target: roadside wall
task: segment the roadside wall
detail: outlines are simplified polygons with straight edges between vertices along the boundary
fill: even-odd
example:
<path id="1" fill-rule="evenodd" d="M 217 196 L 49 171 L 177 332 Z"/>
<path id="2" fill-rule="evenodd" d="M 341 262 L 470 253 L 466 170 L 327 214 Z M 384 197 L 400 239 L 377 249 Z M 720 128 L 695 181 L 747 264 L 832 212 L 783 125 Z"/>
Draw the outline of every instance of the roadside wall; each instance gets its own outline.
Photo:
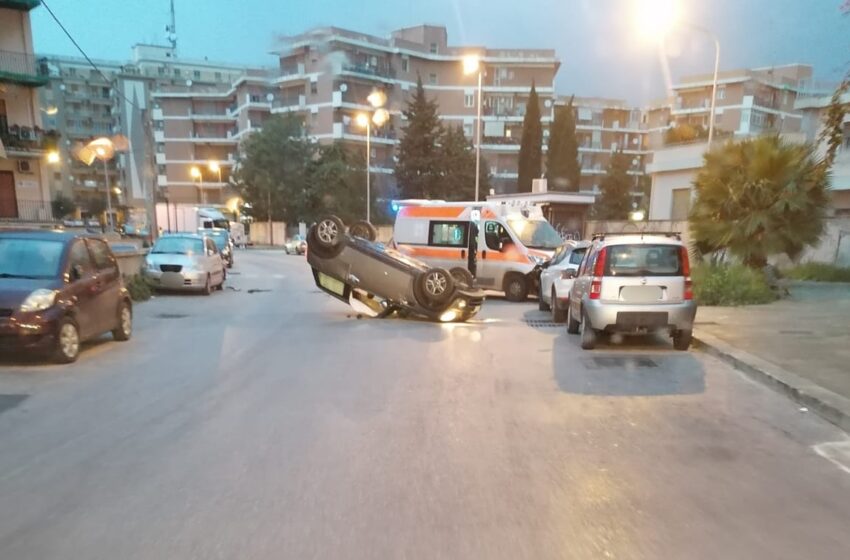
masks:
<path id="1" fill-rule="evenodd" d="M 284 246 L 286 238 L 286 224 L 283 222 L 272 222 L 271 237 L 269 234 L 269 226 L 268 222 L 262 221 L 256 221 L 250 224 L 249 242 L 255 245 L 265 245 Z"/>

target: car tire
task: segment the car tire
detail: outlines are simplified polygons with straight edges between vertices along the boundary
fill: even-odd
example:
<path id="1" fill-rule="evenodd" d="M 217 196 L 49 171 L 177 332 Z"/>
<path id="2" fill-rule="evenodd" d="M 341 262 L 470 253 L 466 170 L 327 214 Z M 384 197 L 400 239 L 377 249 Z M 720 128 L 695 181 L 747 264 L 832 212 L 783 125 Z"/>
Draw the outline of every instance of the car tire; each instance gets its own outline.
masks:
<path id="1" fill-rule="evenodd" d="M 507 276 L 504 282 L 503 287 L 506 299 L 513 302 L 522 302 L 526 300 L 528 295 L 528 281 L 524 275 L 517 273 L 512 273 Z"/>
<path id="2" fill-rule="evenodd" d="M 558 306 L 558 302 L 554 288 L 551 295 L 551 307 L 553 319 L 553 322 L 558 323 L 564 323 L 566 319 L 567 311 L 563 309 Z"/>
<path id="3" fill-rule="evenodd" d="M 676 331 L 673 336 L 673 345 L 676 350 L 681 351 L 687 351 L 691 345 L 692 339 L 692 329 L 683 329 Z"/>
<path id="4" fill-rule="evenodd" d="M 447 270 L 440 268 L 431 268 L 420 274 L 416 279 L 416 284 L 415 284 L 417 296 L 425 307 L 436 309 L 448 302 L 452 296 L 454 291 L 454 280 L 451 274 Z"/>
<path id="5" fill-rule="evenodd" d="M 551 311 L 551 305 L 544 300 L 542 292 L 542 287 L 538 294 L 538 311 Z"/>
<path id="6" fill-rule="evenodd" d="M 130 339 L 132 334 L 132 310 L 129 304 L 125 301 L 119 306 L 118 319 L 118 325 L 111 333 L 114 340 L 119 341 L 126 341 Z"/>
<path id="7" fill-rule="evenodd" d="M 474 282 L 474 278 L 470 272 L 466 269 L 461 267 L 455 267 L 450 270 L 450 273 L 456 285 L 457 285 L 469 288 L 473 287 Z"/>
<path id="8" fill-rule="evenodd" d="M 358 221 L 349 226 L 348 231 L 349 235 L 371 241 L 375 241 L 377 238 L 377 229 L 372 224 L 367 221 Z"/>
<path id="9" fill-rule="evenodd" d="M 567 313 L 567 330 L 568 334 L 579 334 L 580 326 L 580 322 L 573 319 L 572 306 L 568 304 Z"/>
<path id="10" fill-rule="evenodd" d="M 78 328 L 75 322 L 71 318 L 67 317 L 61 320 L 57 328 L 54 353 L 54 359 L 59 363 L 72 363 L 76 361 L 79 355 L 81 342 Z"/>
<path id="11" fill-rule="evenodd" d="M 580 326 L 580 333 L 581 337 L 580 342 L 581 348 L 587 350 L 591 350 L 595 348 L 598 336 L 589 319 L 587 314 L 583 314 L 582 320 Z"/>
<path id="12" fill-rule="evenodd" d="M 334 247 L 327 247 L 321 243 L 317 236 L 318 224 L 311 227 L 307 236 L 307 245 L 310 251 L 318 257 L 324 259 L 330 259 L 336 257 L 343 249 L 344 245 L 341 241 Z M 299 254 L 297 248 L 294 254 Z"/>
<path id="13" fill-rule="evenodd" d="M 203 295 L 208 296 L 212 294 L 213 288 L 211 282 L 211 278 L 209 274 L 208 274 L 206 278 L 205 284 L 202 291 Z"/>
<path id="14" fill-rule="evenodd" d="M 342 220 L 335 216 L 331 215 L 323 218 L 315 225 L 315 242 L 324 249 L 333 250 L 341 244 L 345 230 L 345 226 Z"/>

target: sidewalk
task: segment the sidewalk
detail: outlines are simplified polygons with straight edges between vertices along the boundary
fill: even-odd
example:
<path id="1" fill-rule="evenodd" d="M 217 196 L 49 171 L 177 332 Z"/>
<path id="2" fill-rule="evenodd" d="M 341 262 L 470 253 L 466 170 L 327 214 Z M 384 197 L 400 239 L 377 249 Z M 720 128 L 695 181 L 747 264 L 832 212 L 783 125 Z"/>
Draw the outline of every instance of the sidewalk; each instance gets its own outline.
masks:
<path id="1" fill-rule="evenodd" d="M 782 391 L 844 429 L 850 431 L 850 287 L 838 285 L 815 287 L 808 285 L 792 288 L 792 298 L 767 305 L 736 307 L 700 307 L 696 318 L 695 338 L 710 352 L 732 363 L 752 376 Z"/>

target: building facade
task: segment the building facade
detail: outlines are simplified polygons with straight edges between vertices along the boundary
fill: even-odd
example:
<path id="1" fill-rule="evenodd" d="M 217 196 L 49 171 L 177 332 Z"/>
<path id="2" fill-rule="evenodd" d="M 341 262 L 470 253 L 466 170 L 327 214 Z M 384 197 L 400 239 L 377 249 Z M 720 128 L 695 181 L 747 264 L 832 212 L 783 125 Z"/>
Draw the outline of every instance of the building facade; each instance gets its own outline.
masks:
<path id="1" fill-rule="evenodd" d="M 42 109 L 36 91 L 47 83 L 46 71 L 34 55 L 29 12 L 41 2 L 35 1 L 7 1 L 0 2 L 0 219 L 45 221 L 52 220 L 51 197 L 48 182 L 49 169 L 45 159 L 49 148 L 55 144 L 55 137 L 43 130 Z"/>

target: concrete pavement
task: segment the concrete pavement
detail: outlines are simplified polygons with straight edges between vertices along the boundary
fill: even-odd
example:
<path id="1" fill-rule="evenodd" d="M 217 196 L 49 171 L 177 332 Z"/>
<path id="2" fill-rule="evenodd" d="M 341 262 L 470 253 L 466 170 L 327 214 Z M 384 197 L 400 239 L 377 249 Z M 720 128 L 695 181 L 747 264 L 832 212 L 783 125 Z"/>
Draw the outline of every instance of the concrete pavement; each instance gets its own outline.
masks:
<path id="1" fill-rule="evenodd" d="M 418 321 L 354 319 L 349 309 L 315 289 L 303 258 L 274 252 L 240 251 L 228 290 L 209 296 L 162 296 L 137 308 L 135 339 L 127 343 L 96 343 L 72 366 L 0 363 L 0 394 L 19 396 L 15 403 L 0 410 L 0 559 L 321 558 L 637 558 L 811 559 L 844 558 L 850 548 L 850 475 L 842 469 L 846 434 L 708 355 L 672 352 L 666 341 L 643 340 L 583 353 L 562 326 L 550 327 L 535 305 L 488 301 L 478 321 L 462 325 L 437 325 Z M 829 459 L 813 447 L 829 444 Z"/>

